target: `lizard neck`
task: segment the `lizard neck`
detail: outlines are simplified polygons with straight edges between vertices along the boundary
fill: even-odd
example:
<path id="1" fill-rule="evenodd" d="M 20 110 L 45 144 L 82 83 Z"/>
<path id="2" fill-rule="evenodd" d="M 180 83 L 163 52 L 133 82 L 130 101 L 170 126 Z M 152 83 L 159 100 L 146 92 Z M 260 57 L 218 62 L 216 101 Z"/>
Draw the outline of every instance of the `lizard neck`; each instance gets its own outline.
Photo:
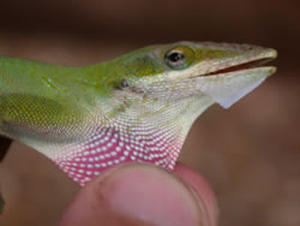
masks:
<path id="1" fill-rule="evenodd" d="M 136 118 L 124 117 L 119 117 L 106 126 L 101 126 L 96 129 L 94 134 L 83 142 L 59 147 L 60 150 L 50 158 L 74 180 L 83 186 L 86 183 L 92 178 L 108 168 L 112 167 L 120 163 L 134 161 L 146 163 L 151 163 L 169 170 L 173 169 L 187 134 L 193 122 L 212 102 L 209 98 L 202 98 L 192 97 L 186 100 L 182 103 L 178 102 L 176 105 L 168 108 L 156 115 L 154 114 L 140 121 L 136 121 Z"/>

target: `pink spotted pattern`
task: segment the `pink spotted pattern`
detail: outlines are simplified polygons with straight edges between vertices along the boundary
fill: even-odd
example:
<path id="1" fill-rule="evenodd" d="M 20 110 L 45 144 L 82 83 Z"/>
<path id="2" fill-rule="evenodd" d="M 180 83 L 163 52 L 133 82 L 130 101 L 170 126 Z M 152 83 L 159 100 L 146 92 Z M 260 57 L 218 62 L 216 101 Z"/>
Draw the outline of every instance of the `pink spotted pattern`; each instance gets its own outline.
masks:
<path id="1" fill-rule="evenodd" d="M 82 185 L 86 183 L 92 178 L 108 168 L 121 163 L 132 161 L 152 163 L 167 169 L 173 169 L 181 147 L 183 142 L 175 131 L 170 127 L 158 131 L 151 128 L 138 128 L 129 130 L 124 127 L 118 128 L 111 127 L 107 128 L 102 128 L 97 130 L 96 134 L 85 142 L 79 144 L 74 149 L 73 155 L 62 158 L 59 158 L 55 160 L 59 167 L 69 175 L 75 181 Z"/>

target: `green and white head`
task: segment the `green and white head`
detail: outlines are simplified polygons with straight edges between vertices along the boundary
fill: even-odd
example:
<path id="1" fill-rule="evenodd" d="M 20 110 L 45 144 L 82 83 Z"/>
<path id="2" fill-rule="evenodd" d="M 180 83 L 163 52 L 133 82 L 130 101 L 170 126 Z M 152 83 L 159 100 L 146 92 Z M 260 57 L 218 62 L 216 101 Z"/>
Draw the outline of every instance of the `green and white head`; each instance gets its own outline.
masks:
<path id="1" fill-rule="evenodd" d="M 195 104 L 203 99 L 210 99 L 212 103 L 217 103 L 225 108 L 229 107 L 264 81 L 270 75 L 275 72 L 275 67 L 262 65 L 276 57 L 276 51 L 272 49 L 249 45 L 244 45 L 221 43 L 204 42 L 200 43 L 194 42 L 178 42 L 173 44 L 157 45 L 148 47 L 126 54 L 111 61 L 109 64 L 116 68 L 117 74 L 113 92 L 116 91 L 118 98 L 121 96 L 128 100 L 136 97 L 135 101 L 141 99 L 145 102 L 157 102 L 170 107 L 177 104 L 196 97 Z"/>

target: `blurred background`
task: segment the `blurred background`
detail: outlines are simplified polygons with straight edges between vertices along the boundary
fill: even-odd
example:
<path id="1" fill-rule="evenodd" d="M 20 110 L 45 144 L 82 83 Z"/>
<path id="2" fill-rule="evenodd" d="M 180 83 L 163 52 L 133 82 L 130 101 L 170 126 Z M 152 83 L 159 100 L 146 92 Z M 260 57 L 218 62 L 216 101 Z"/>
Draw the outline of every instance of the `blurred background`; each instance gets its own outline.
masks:
<path id="1" fill-rule="evenodd" d="M 187 0 L 183 1 L 155 0 L 150 1 L 134 0 L 84 0 L 28 0 L 24 1 L 10 0 L 1 0 L 0 5 L 0 55 L 20 57 L 66 65 L 80 65 L 91 64 L 111 58 L 145 45 L 183 40 L 249 43 L 276 48 L 279 52 L 279 58 L 274 62 L 278 67 L 279 71 L 260 87 L 226 111 L 217 106 L 212 107 L 195 123 L 182 151 L 181 160 L 200 172 L 208 179 L 218 198 L 220 209 L 220 226 L 242 225 L 247 226 L 300 226 L 300 220 L 300 59 L 300 1 L 258 0 L 197 1 Z M 5 214 L 0 216 L 0 226 L 52 226 L 56 224 L 63 210 L 79 188 L 45 158 L 36 152 L 27 150 L 6 153 L 0 167 L 0 188 L 6 201 Z M 0 142 L 0 153 L 4 154 L 9 142 L 3 138 Z"/>

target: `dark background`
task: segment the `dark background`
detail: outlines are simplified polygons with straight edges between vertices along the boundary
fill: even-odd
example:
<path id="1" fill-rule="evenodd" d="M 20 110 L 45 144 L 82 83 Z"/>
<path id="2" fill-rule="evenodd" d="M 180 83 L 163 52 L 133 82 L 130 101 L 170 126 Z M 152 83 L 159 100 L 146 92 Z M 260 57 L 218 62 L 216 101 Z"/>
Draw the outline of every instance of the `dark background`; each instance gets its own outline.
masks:
<path id="1" fill-rule="evenodd" d="M 276 48 L 279 52 L 279 58 L 274 62 L 278 67 L 278 73 L 248 96 L 226 111 L 217 106 L 210 108 L 195 124 L 184 146 L 181 157 L 183 161 L 204 174 L 216 192 L 220 207 L 220 226 L 300 226 L 300 59 L 300 2 L 273 0 L 179 1 L 105 0 L 57 0 L 23 1 L 11 0 L 0 2 L 0 55 L 6 55 L 26 58 L 67 65 L 75 65 L 92 64 L 149 44 L 185 40 L 248 43 Z M 0 226 L 54 226 L 63 210 L 79 188 L 44 157 L 32 150 L 8 152 L 0 166 L 0 186 L 7 203 L 4 216 L 0 216 Z M 6 144 L 4 139 L 2 143 L 2 154 Z"/>

